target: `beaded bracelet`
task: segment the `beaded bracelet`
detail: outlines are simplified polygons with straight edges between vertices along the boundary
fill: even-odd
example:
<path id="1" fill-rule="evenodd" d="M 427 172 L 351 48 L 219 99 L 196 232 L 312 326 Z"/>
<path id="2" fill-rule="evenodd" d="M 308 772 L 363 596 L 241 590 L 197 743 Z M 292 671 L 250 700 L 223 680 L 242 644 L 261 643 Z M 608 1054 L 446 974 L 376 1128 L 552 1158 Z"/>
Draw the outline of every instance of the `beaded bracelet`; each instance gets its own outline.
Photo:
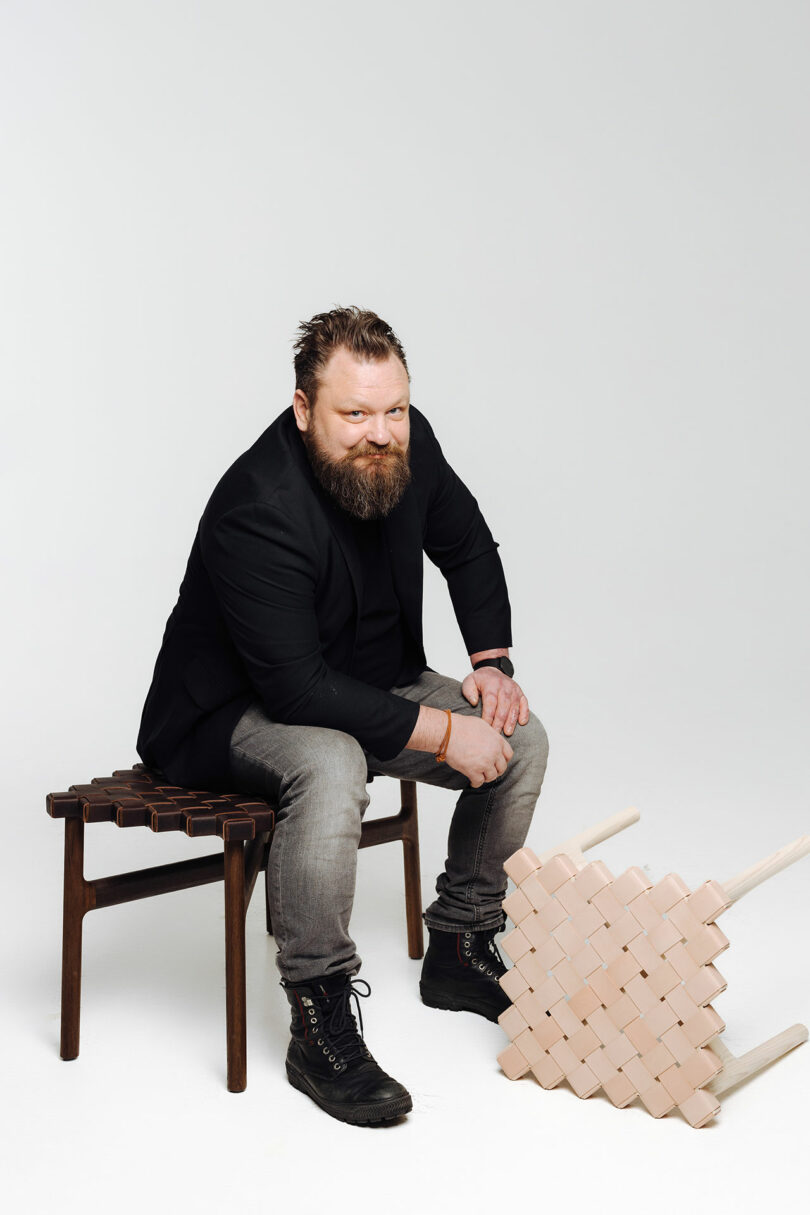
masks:
<path id="1" fill-rule="evenodd" d="M 451 733 L 452 721 L 451 711 L 446 709 L 448 720 L 447 728 L 441 745 L 438 751 L 435 755 L 436 761 L 440 763 L 446 761 L 446 755 Z"/>

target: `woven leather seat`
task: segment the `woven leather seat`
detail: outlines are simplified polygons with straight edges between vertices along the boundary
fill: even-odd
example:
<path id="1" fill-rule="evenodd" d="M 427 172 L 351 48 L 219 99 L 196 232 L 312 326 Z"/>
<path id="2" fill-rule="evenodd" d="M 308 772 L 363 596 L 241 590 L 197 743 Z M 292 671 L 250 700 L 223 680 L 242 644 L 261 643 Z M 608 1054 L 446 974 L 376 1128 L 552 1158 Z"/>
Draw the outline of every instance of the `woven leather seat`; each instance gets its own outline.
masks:
<path id="1" fill-rule="evenodd" d="M 170 784 L 163 774 L 140 763 L 84 784 L 72 785 L 68 791 L 47 794 L 46 807 L 51 817 L 65 819 L 65 853 L 62 978 L 61 1058 L 74 1060 L 79 1052 L 82 926 L 87 911 L 224 879 L 225 894 L 227 1079 L 229 1091 L 243 1091 L 246 1084 L 245 916 L 258 875 L 266 866 L 276 817 L 270 803 L 247 794 L 191 790 Z M 84 824 L 110 821 L 122 828 L 147 826 L 154 832 L 181 831 L 192 837 L 217 836 L 224 841 L 223 851 L 206 856 L 92 880 L 84 878 Z M 399 814 L 363 822 L 360 848 L 400 839 L 404 849 L 406 909 L 409 957 L 421 958 L 423 951 L 416 787 L 413 781 L 400 781 L 402 804 Z M 267 931 L 273 931 L 266 903 Z"/>

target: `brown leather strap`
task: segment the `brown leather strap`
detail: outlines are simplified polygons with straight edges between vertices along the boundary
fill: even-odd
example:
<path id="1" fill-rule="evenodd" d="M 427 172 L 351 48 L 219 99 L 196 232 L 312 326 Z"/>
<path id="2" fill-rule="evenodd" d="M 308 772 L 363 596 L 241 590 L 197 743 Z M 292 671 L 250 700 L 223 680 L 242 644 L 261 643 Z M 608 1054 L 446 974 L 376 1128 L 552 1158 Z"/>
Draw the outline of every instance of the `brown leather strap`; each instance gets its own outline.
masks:
<path id="1" fill-rule="evenodd" d="M 435 756 L 437 762 L 445 762 L 447 749 L 450 740 L 452 724 L 452 715 L 450 710 L 446 709 L 448 720 L 447 728 L 441 745 Z"/>

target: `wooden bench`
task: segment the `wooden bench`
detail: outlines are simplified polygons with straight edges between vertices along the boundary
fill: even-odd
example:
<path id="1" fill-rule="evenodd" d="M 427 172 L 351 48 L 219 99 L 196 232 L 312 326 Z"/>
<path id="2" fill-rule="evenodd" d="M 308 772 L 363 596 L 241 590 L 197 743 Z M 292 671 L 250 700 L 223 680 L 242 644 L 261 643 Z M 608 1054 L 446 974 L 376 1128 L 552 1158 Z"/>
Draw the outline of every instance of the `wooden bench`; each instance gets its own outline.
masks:
<path id="1" fill-rule="evenodd" d="M 245 916 L 259 872 L 265 870 L 276 817 L 270 803 L 246 794 L 205 792 L 171 785 L 163 774 L 140 763 L 84 784 L 72 785 L 68 791 L 47 794 L 46 807 L 50 817 L 65 819 L 63 940 L 60 1055 L 63 1060 L 75 1059 L 79 1052 L 82 934 L 83 917 L 88 911 L 223 880 L 225 901 L 227 1088 L 236 1093 L 246 1088 Z M 215 836 L 223 840 L 223 850 L 206 856 L 90 880 L 84 877 L 84 824 L 110 821 L 123 828 L 146 826 L 155 832 L 181 831 L 192 837 Z M 423 957 L 421 890 L 416 789 L 413 781 L 400 781 L 402 808 L 398 814 L 363 822 L 360 848 L 401 839 L 404 853 L 406 917 L 409 957 Z M 267 929 L 273 931 L 268 906 Z"/>

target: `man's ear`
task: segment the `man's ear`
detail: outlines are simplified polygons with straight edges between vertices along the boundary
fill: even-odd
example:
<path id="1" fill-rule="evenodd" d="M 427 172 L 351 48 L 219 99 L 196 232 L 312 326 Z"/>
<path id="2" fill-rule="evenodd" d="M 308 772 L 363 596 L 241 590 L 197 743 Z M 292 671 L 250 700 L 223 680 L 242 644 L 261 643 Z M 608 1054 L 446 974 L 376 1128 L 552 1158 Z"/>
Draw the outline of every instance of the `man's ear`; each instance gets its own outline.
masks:
<path id="1" fill-rule="evenodd" d="M 304 431 L 309 429 L 311 415 L 311 411 L 308 399 L 305 393 L 299 389 L 296 389 L 294 395 L 292 403 L 296 421 L 299 430 Z"/>

